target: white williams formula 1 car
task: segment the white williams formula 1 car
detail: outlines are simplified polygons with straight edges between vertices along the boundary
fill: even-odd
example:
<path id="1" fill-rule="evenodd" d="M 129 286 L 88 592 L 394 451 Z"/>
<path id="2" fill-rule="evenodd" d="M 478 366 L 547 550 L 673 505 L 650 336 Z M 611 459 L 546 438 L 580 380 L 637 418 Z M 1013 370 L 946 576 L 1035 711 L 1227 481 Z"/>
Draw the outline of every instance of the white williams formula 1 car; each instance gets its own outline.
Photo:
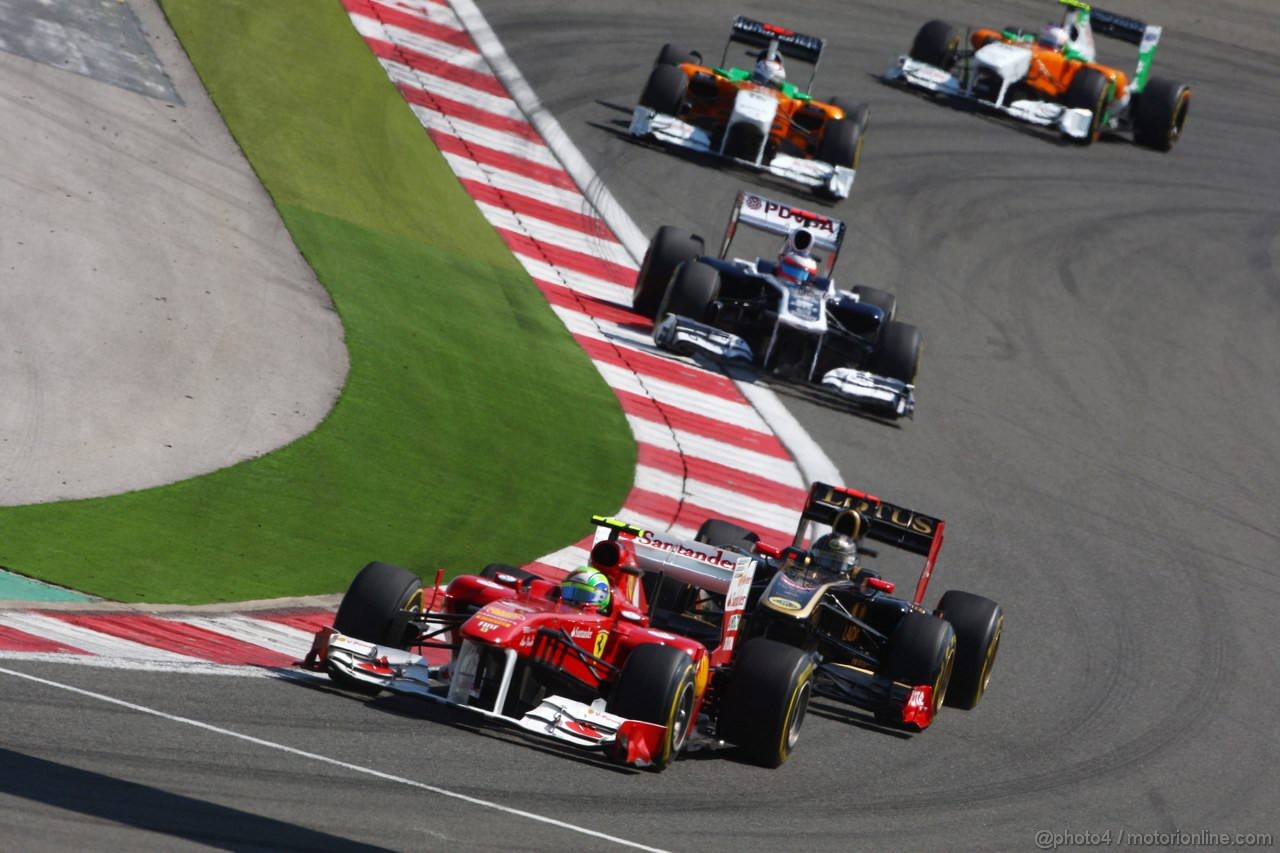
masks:
<path id="1" fill-rule="evenodd" d="M 922 341 L 917 327 L 895 320 L 896 298 L 886 291 L 861 286 L 840 290 L 831 278 L 845 232 L 844 222 L 742 191 L 738 196 L 718 255 L 707 255 L 702 237 L 668 225 L 658 229 L 640 269 L 633 294 L 634 310 L 656 320 L 654 339 L 659 346 L 678 353 L 752 364 L 774 375 L 793 380 L 818 393 L 889 418 L 913 415 L 915 382 Z M 747 241 L 771 244 L 771 249 L 748 259 L 729 255 L 736 236 L 739 245 Z"/>

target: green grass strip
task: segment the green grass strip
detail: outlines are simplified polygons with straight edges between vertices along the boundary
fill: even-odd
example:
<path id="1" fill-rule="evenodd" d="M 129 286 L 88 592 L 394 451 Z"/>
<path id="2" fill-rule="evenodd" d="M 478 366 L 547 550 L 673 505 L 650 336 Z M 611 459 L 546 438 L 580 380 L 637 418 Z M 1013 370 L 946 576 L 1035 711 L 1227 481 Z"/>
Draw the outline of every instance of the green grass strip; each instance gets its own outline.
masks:
<path id="1" fill-rule="evenodd" d="M 438 566 L 455 573 L 496 561 L 523 563 L 589 533 L 589 515 L 618 509 L 631 483 L 635 446 L 616 399 L 494 231 L 487 225 L 336 3 L 311 0 L 161 0 L 163 8 L 233 134 L 277 205 L 293 239 L 331 294 L 343 321 L 352 369 L 336 408 L 314 433 L 264 457 L 177 484 L 108 498 L 0 509 L 0 566 L 114 600 L 193 603 L 340 592 L 363 563 L 374 558 L 402 564 L 430 578 Z"/>

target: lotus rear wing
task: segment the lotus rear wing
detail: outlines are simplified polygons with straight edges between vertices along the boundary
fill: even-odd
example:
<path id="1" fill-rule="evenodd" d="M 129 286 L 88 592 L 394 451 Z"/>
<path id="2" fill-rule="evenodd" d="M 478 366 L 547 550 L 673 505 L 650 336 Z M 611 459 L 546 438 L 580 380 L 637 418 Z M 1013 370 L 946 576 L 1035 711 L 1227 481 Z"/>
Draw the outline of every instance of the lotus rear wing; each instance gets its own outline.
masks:
<path id="1" fill-rule="evenodd" d="M 1067 7 L 1064 16 L 1064 26 L 1069 27 L 1074 25 L 1087 28 L 1097 35 L 1122 41 L 1139 46 L 1138 64 L 1131 83 L 1132 90 L 1138 94 L 1145 88 L 1157 46 L 1162 33 L 1162 27 L 1148 24 L 1142 21 L 1093 6 L 1080 0 L 1059 0 L 1060 4 Z"/>
<path id="2" fill-rule="evenodd" d="M 797 59 L 813 66 L 807 90 L 811 88 L 825 44 L 824 39 L 799 33 L 792 30 L 739 15 L 734 18 L 721 62 L 721 67 L 728 67 L 728 53 L 732 44 L 739 43 L 762 48 L 770 52 L 775 52 L 787 58 Z"/>
<path id="3" fill-rule="evenodd" d="M 942 543 L 945 524 L 943 520 L 886 501 L 858 490 L 816 482 L 811 487 L 792 546 L 802 547 L 805 539 L 810 537 L 812 524 L 835 526 L 841 513 L 853 510 L 861 512 L 870 521 L 867 538 L 926 557 L 926 561 L 916 588 L 914 604 L 921 604 Z"/>
<path id="4" fill-rule="evenodd" d="M 739 191 L 734 210 L 727 226 L 719 257 L 725 260 L 728 256 L 729 248 L 739 223 L 757 230 L 783 237 L 800 228 L 805 228 L 813 235 L 815 247 L 830 254 L 826 274 L 830 278 L 847 228 L 843 221 L 784 203 L 771 200 L 751 192 Z"/>

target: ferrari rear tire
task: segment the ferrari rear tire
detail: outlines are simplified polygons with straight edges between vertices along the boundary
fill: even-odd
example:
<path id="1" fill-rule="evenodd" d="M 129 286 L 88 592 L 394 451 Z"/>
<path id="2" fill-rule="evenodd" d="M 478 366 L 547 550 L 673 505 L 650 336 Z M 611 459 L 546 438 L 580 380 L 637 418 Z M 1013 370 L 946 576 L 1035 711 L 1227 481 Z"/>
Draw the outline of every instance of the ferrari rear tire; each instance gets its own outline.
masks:
<path id="1" fill-rule="evenodd" d="M 658 321 L 671 314 L 701 322 L 707 318 L 711 304 L 718 295 L 720 282 L 718 271 L 712 267 L 693 260 L 682 262 L 677 268 L 657 312 Z"/>
<path id="2" fill-rule="evenodd" d="M 917 376 L 922 345 L 920 332 L 916 326 L 896 321 L 888 321 L 882 327 L 871 362 L 872 372 L 913 385 Z"/>
<path id="3" fill-rule="evenodd" d="M 732 549 L 747 554 L 752 553 L 755 544 L 759 542 L 759 536 L 755 532 L 731 522 L 718 519 L 707 519 L 702 523 L 695 537 L 696 541 L 719 548 Z"/>
<path id="4" fill-rule="evenodd" d="M 816 159 L 833 165 L 857 169 L 859 164 L 863 138 L 860 129 L 853 119 L 846 118 L 828 122 L 818 145 Z"/>
<path id="5" fill-rule="evenodd" d="M 679 45 L 668 43 L 663 45 L 655 61 L 654 66 L 662 65 L 677 66 L 685 63 L 698 62 L 697 57 L 693 56 L 691 51 Z"/>
<path id="6" fill-rule="evenodd" d="M 642 92 L 639 103 L 662 114 L 677 116 L 683 111 L 688 84 L 688 77 L 679 67 L 664 64 L 654 66 Z"/>
<path id="7" fill-rule="evenodd" d="M 798 740 L 811 694 L 815 665 L 813 659 L 803 650 L 771 639 L 755 638 L 743 644 L 737 654 L 722 703 L 718 734 L 724 739 L 737 745 L 750 761 L 765 767 L 778 767 L 789 758 Z"/>
<path id="8" fill-rule="evenodd" d="M 659 754 L 652 756 L 656 770 L 664 770 L 683 748 L 696 722 L 693 715 L 697 697 L 695 666 L 689 655 L 678 648 L 653 643 L 636 647 L 625 662 L 608 703 L 609 712 L 625 718 L 665 726 L 666 730 Z"/>
<path id="9" fill-rule="evenodd" d="M 954 66 L 959 53 L 961 41 L 959 32 L 950 24 L 941 20 L 932 20 L 925 23 L 918 32 L 909 51 L 910 58 L 948 71 Z"/>
<path id="10" fill-rule="evenodd" d="M 1074 75 L 1063 98 L 1063 104 L 1068 108 L 1089 110 L 1092 116 L 1088 134 L 1082 139 L 1073 139 L 1081 145 L 1088 145 L 1099 138 L 1108 103 L 1108 96 L 1111 90 L 1110 80 L 1101 72 L 1092 68 L 1081 68 Z"/>
<path id="11" fill-rule="evenodd" d="M 892 634 L 886 661 L 880 672 L 895 681 L 912 686 L 929 685 L 932 689 L 933 714 L 937 713 L 943 706 L 953 673 L 957 644 L 956 634 L 950 623 L 931 614 L 911 612 L 903 616 Z"/>
<path id="12" fill-rule="evenodd" d="M 343 635 L 378 645 L 404 649 L 408 647 L 407 638 L 396 630 L 396 617 L 420 594 L 423 587 L 422 581 L 410 571 L 388 563 L 370 562 L 356 575 L 342 599 L 334 621 L 334 628 Z M 329 673 L 331 680 L 345 689 L 368 694 L 376 694 L 380 688 L 365 682 L 357 681 L 331 669 Z"/>
<path id="13" fill-rule="evenodd" d="M 705 253 L 705 243 L 701 238 L 685 230 L 669 226 L 660 226 L 647 250 L 637 277 L 632 297 L 633 309 L 638 313 L 651 319 L 655 317 L 675 269 L 682 263 L 693 259 Z"/>
<path id="14" fill-rule="evenodd" d="M 1001 607 L 993 600 L 966 592 L 953 590 L 945 593 L 939 603 L 936 613 L 950 623 L 956 634 L 957 644 L 954 669 L 945 702 L 947 706 L 969 710 L 978 705 L 988 685 L 1001 638 L 1004 615 Z"/>
<path id="15" fill-rule="evenodd" d="M 1189 108 L 1190 90 L 1185 84 L 1162 78 L 1152 77 L 1140 95 L 1136 96 L 1133 120 L 1135 141 L 1139 144 L 1156 150 L 1169 151 L 1180 139 Z"/>
<path id="16" fill-rule="evenodd" d="M 866 286 L 853 286 L 850 291 L 858 296 L 861 302 L 880 308 L 884 312 L 886 321 L 893 321 L 896 316 L 896 296 L 890 292 L 877 288 Z"/>

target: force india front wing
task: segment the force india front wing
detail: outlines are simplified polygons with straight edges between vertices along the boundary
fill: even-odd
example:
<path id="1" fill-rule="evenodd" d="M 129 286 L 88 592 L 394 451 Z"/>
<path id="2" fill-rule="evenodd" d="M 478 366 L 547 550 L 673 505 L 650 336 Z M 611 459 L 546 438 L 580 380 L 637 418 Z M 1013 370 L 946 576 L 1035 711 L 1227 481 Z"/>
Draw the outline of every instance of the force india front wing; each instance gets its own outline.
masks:
<path id="1" fill-rule="evenodd" d="M 987 107 L 1025 122 L 1042 126 L 1056 127 L 1063 135 L 1076 139 L 1083 139 L 1089 135 L 1093 115 L 1089 110 L 1067 107 L 1051 102 L 1027 99 L 1001 104 L 981 99 L 974 95 L 972 82 L 967 83 L 960 77 L 941 68 L 918 61 L 904 55 L 884 72 L 883 79 L 889 83 L 901 83 L 934 92 L 983 104 Z M 987 47 L 1006 47 L 998 44 Z"/>
<path id="2" fill-rule="evenodd" d="M 324 629 L 318 635 L 306 662 L 308 668 L 333 672 L 349 679 L 400 694 L 416 696 L 467 710 L 578 748 L 605 751 L 616 761 L 642 767 L 652 763 L 651 757 L 660 751 L 665 732 L 665 726 L 624 718 L 607 712 L 603 698 L 589 704 L 553 695 L 520 718 L 511 717 L 470 704 L 470 688 L 464 673 L 474 670 L 480 651 L 468 640 L 457 657 L 448 667 L 431 667 L 422 656 L 400 649 L 375 645 L 346 636 L 332 629 Z M 513 667 L 513 660 L 507 660 L 508 680 Z M 507 655 L 513 659 L 517 652 L 508 649 Z"/>
<path id="3" fill-rule="evenodd" d="M 755 162 L 727 156 L 714 146 L 710 134 L 673 116 L 657 112 L 649 107 L 637 106 L 628 130 L 633 137 L 654 140 L 658 142 L 730 160 L 743 166 L 821 191 L 835 198 L 844 199 L 850 195 L 855 176 L 855 169 L 778 153 L 768 162 Z"/>
<path id="4" fill-rule="evenodd" d="M 892 417 L 912 417 L 915 409 L 914 386 L 895 379 L 852 368 L 836 368 L 821 375 L 816 388 L 846 402 L 852 402 L 869 410 Z M 668 315 L 654 329 L 654 342 L 661 348 L 680 355 L 693 356 L 700 355 L 722 363 L 752 364 L 754 357 L 751 348 L 742 338 L 709 325 L 679 315 Z"/>

